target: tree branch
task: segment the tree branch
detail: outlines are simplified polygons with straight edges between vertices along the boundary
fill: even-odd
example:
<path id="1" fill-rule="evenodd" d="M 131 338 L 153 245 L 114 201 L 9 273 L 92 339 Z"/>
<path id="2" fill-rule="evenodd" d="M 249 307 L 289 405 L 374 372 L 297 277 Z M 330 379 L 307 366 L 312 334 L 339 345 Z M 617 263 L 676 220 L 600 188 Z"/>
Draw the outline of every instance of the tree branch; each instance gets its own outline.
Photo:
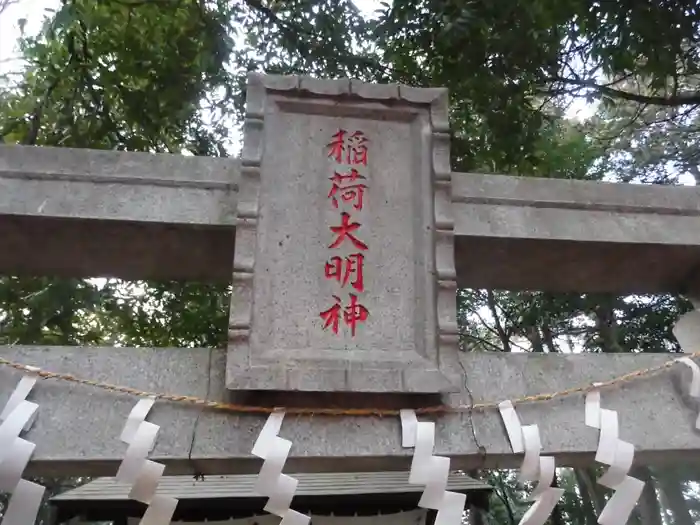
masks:
<path id="1" fill-rule="evenodd" d="M 0 14 L 1 14 L 10 6 L 18 3 L 18 0 L 0 0 Z"/>
<path id="2" fill-rule="evenodd" d="M 555 77 L 549 80 L 554 83 L 559 83 L 565 85 L 591 89 L 602 95 L 606 95 L 610 97 L 635 102 L 652 105 L 656 105 L 669 107 L 680 106 L 691 104 L 700 104 L 700 92 L 687 91 L 678 93 L 668 97 L 638 94 L 610 87 L 611 86 L 601 85 L 592 80 Z"/>

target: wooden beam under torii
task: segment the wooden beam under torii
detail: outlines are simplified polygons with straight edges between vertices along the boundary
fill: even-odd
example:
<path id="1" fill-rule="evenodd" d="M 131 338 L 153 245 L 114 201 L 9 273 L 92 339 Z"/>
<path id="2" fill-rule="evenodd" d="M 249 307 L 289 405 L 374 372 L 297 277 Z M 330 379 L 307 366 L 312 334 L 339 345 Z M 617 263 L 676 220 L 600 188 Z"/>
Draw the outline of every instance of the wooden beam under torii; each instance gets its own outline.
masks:
<path id="1" fill-rule="evenodd" d="M 9 347 L 0 349 L 2 358 L 152 392 L 165 392 L 223 401 L 242 392 L 249 403 L 256 399 L 248 390 L 287 390 L 289 400 L 300 391 L 343 394 L 374 393 L 412 394 L 409 403 L 426 404 L 425 395 L 454 406 L 513 398 L 604 380 L 668 360 L 666 355 L 509 355 L 457 352 L 455 287 L 624 293 L 696 290 L 695 269 L 700 260 L 700 190 L 455 173 L 450 170 L 446 91 L 304 78 L 251 75 L 249 87 L 242 159 L 215 159 L 119 152 L 0 146 L 0 271 L 6 274 L 121 277 L 129 279 L 170 278 L 233 283 L 230 342 L 227 350 Z M 33 394 L 43 408 L 28 438 L 37 443 L 34 472 L 111 475 L 124 452 L 119 433 L 134 397 L 57 380 L 40 381 Z M 175 472 L 251 472 L 259 465 L 249 452 L 265 417 L 258 415 L 234 415 L 159 402 L 151 414 L 163 429 L 153 456 Z M 288 417 L 280 435 L 295 442 L 288 464 L 292 471 L 406 469 L 411 452 L 400 447 L 398 418 Z M 700 457 L 693 410 L 684 404 L 667 373 L 603 391 L 603 403 L 621 414 L 620 437 L 636 444 L 638 461 Z M 470 414 L 463 412 L 437 416 L 436 453 L 451 455 L 454 468 L 516 465 L 496 410 Z M 517 408 L 523 422 L 539 424 L 545 453 L 557 456 L 558 466 L 589 462 L 596 448 L 597 432 L 583 425 L 583 398 L 574 396 Z M 339 129 L 364 134 L 368 163 L 337 162 L 326 147 Z M 352 336 L 339 318 L 338 334 L 327 322 L 335 294 L 345 307 L 351 289 L 368 314 Z M 358 187 L 353 198 L 336 198 L 333 176 L 352 174 L 354 168 L 364 178 L 362 208 L 357 210 Z M 361 224 L 357 237 L 367 249 L 334 252 L 333 228 Z M 0 404 L 8 397 L 20 372 L 0 367 Z M 355 271 L 338 281 L 335 258 Z M 357 287 L 359 254 L 363 255 L 361 292 Z M 292 316 L 289 305 L 300 305 Z"/>

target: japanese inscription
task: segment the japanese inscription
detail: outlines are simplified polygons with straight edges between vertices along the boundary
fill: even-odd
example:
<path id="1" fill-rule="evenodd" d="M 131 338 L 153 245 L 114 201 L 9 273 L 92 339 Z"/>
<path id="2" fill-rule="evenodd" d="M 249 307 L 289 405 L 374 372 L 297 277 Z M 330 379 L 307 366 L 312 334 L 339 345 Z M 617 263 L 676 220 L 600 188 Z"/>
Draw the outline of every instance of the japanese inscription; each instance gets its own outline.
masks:
<path id="1" fill-rule="evenodd" d="M 444 261 L 452 261 L 449 225 L 450 187 L 444 179 L 449 159 L 449 134 L 434 127 L 446 110 L 444 91 L 410 88 L 407 99 L 371 98 L 386 91 L 354 85 L 343 90 L 349 97 L 333 95 L 344 81 L 308 81 L 253 75 L 247 92 L 249 101 L 236 202 L 236 219 L 227 374 L 229 389 L 247 390 L 437 393 L 455 388 L 439 367 L 442 358 L 450 366 L 458 329 L 453 328 L 455 295 L 451 267 Z M 313 91 L 322 84 L 324 91 Z"/>
<path id="2" fill-rule="evenodd" d="M 367 144 L 369 142 L 362 131 L 356 131 L 350 134 L 346 130 L 340 129 L 332 135 L 332 139 L 328 146 L 329 150 L 328 157 L 334 159 L 336 163 L 340 164 L 344 163 L 350 165 L 360 165 L 367 166 L 367 155 L 368 151 Z"/>
<path id="3" fill-rule="evenodd" d="M 334 255 L 325 263 L 325 279 L 336 280 L 342 289 L 349 285 L 358 293 L 365 292 L 364 273 L 365 252 L 369 247 L 361 238 L 361 223 L 354 219 L 343 207 L 350 207 L 354 212 L 361 213 L 363 209 L 365 193 L 368 189 L 366 176 L 357 169 L 367 166 L 368 144 L 369 140 L 361 130 L 350 133 L 340 128 L 332 137 L 327 145 L 329 158 L 337 164 L 343 164 L 347 166 L 348 171 L 334 169 L 334 173 L 329 179 L 333 184 L 327 196 L 335 209 L 341 209 L 339 226 L 328 226 L 333 236 L 328 248 L 334 250 L 346 244 L 353 250 L 359 250 L 344 256 Z M 341 319 L 349 330 L 352 338 L 357 334 L 358 324 L 366 322 L 370 315 L 369 310 L 360 302 L 357 294 L 349 293 L 347 306 L 343 307 L 343 301 L 339 295 L 333 294 L 334 304 L 319 314 L 323 322 L 323 330 L 330 330 L 337 335 L 341 333 Z"/>

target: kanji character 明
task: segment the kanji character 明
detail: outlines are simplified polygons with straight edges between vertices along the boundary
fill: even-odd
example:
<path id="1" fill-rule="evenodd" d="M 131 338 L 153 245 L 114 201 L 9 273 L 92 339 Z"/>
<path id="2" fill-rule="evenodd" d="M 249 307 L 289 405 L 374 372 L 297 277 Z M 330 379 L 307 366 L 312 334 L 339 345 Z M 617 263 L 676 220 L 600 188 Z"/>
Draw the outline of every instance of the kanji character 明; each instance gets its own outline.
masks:
<path id="1" fill-rule="evenodd" d="M 355 253 L 342 258 L 337 256 L 331 257 L 330 261 L 325 263 L 325 277 L 335 279 L 344 287 L 349 281 L 351 286 L 359 292 L 364 292 L 363 268 L 364 262 L 364 255 L 361 253 Z M 350 280 L 351 276 L 354 279 Z"/>

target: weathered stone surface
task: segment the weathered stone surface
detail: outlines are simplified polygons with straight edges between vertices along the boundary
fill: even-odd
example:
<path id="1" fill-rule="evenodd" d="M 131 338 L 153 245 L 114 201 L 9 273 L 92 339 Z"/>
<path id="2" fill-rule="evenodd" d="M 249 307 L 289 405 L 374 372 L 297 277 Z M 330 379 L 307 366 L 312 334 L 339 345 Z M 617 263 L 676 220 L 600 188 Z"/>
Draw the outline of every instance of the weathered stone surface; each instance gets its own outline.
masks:
<path id="1" fill-rule="evenodd" d="M 482 401 L 493 401 L 599 381 L 669 359 L 666 355 L 569 355 L 457 354 L 456 286 L 521 289 L 623 292 L 671 291 L 700 285 L 700 189 L 638 186 L 452 173 L 446 90 L 369 85 L 353 81 L 250 75 L 243 156 L 237 160 L 81 150 L 0 146 L 0 273 L 233 281 L 228 350 L 3 347 L 2 357 L 151 391 L 184 394 L 219 400 L 273 398 L 247 390 L 295 390 L 283 403 L 302 403 L 305 390 L 313 402 L 359 399 L 362 392 L 416 393 L 455 392 L 444 397 L 453 406 Z M 69 383 L 43 380 L 31 396 L 42 405 L 39 420 L 27 437 L 37 443 L 35 473 L 112 475 L 126 447 L 117 439 L 135 398 Z M 155 407 L 151 420 L 163 427 L 154 455 L 176 473 L 256 472 L 260 463 L 248 454 L 266 416 L 228 414 L 162 403 Z M 294 441 L 289 471 L 407 469 L 411 451 L 400 448 L 398 418 L 288 417 L 280 434 Z M 603 405 L 621 413 L 621 438 L 636 444 L 639 462 L 700 458 L 694 422 L 698 407 L 685 406 L 667 374 L 603 392 Z M 356 338 L 336 338 L 323 329 L 320 311 L 333 305 L 324 301 L 348 291 L 325 279 L 324 268 L 341 211 L 347 211 L 363 225 L 356 235 L 368 244 L 364 274 L 367 291 L 359 297 L 371 312 Z M 496 410 L 437 416 L 437 453 L 453 457 L 453 468 L 516 467 Z M 583 426 L 583 397 L 574 396 L 517 408 L 523 423 L 539 424 L 545 452 L 557 456 L 559 466 L 588 464 L 596 447 L 597 431 Z M 364 132 L 371 141 L 364 209 L 330 206 L 328 183 L 333 171 L 324 146 L 339 126 Z M 0 403 L 7 399 L 20 373 L 0 367 Z M 425 403 L 425 397 L 403 396 L 407 403 Z M 369 394 L 382 404 L 391 398 Z"/>
<path id="2" fill-rule="evenodd" d="M 435 182 L 449 182 L 449 136 L 433 133 L 431 104 L 384 104 L 385 92 L 379 100 L 322 98 L 346 93 L 345 81 L 325 81 L 302 78 L 299 89 L 269 91 L 259 76 L 252 76 L 247 90 L 255 111 L 246 115 L 234 266 L 227 384 L 231 389 L 430 393 L 455 390 L 441 372 L 440 361 L 457 351 L 456 303 L 452 227 L 449 216 L 450 186 Z M 349 136 L 360 130 L 368 140 L 368 161 L 356 163 L 345 149 L 340 160 L 332 158 L 327 145 L 340 128 Z M 370 316 L 359 322 L 354 335 L 344 319 L 353 294 Z M 338 333 L 325 324 L 321 313 L 340 304 Z M 341 258 L 339 279 L 329 279 L 325 272 L 333 257 Z M 343 216 L 351 228 L 347 237 L 332 229 L 342 226 Z M 356 84 L 356 95 L 375 93 Z"/>
<path id="3" fill-rule="evenodd" d="M 700 258 L 700 187 L 666 187 L 563 180 L 523 178 L 489 175 L 452 173 L 456 244 L 456 262 L 459 285 L 467 287 L 593 292 L 665 292 L 682 290 L 686 286 L 694 287 Z"/>
<path id="4" fill-rule="evenodd" d="M 234 159 L 195 157 L 176 155 L 42 147 L 0 146 L 0 214 L 9 215 L 104 220 L 122 220 L 176 224 L 233 225 L 235 220 L 235 202 L 239 173 L 239 161 Z"/>
<path id="5" fill-rule="evenodd" d="M 136 401 L 134 397 L 55 380 L 40 381 L 29 396 L 40 405 L 38 420 L 26 436 L 38 445 L 30 469 L 33 474 L 113 475 L 127 447 L 118 439 L 127 415 Z M 17 346 L 0 348 L 0 356 L 52 370 L 147 390 L 226 400 L 224 351 L 203 349 L 171 349 L 28 347 Z M 147 419 L 162 426 L 152 458 L 167 463 L 167 474 L 257 472 L 261 461 L 250 456 L 250 450 L 267 416 L 230 414 L 158 401 Z M 411 451 L 400 447 L 399 417 L 300 417 L 286 416 L 280 435 L 294 442 L 284 471 L 348 471 L 408 469 Z M 657 365 L 670 358 L 664 354 L 541 355 L 476 353 L 461 356 L 476 403 L 558 390 L 612 378 L 632 370 Z M 691 462 L 700 458 L 700 436 L 693 428 L 698 409 L 684 405 L 669 372 L 602 392 L 602 406 L 619 411 L 621 439 L 634 443 L 639 464 L 680 459 Z M 543 443 L 543 453 L 556 455 L 558 467 L 590 464 L 597 446 L 597 430 L 584 426 L 583 397 L 577 395 L 552 401 L 516 407 L 523 424 L 538 423 Z M 436 452 L 451 456 L 453 468 L 498 467 L 517 467 L 522 459 L 512 454 L 496 410 L 473 414 L 476 437 L 488 455 L 482 458 L 474 441 L 467 413 L 427 418 L 437 420 Z M 14 370 L 0 366 L 0 405 L 7 400 L 21 374 Z M 457 363 L 449 372 L 458 385 L 466 382 Z M 469 403 L 463 385 L 462 392 L 450 397 L 453 404 Z"/>
<path id="6" fill-rule="evenodd" d="M 153 278 L 230 281 L 236 205 L 244 219 L 257 215 L 257 196 L 245 193 L 257 174 L 246 168 L 241 175 L 239 160 L 104 151 L 0 146 L 0 272 L 6 274 L 84 276 L 108 275 L 134 279 Z M 678 188 L 451 173 L 442 153 L 433 161 L 436 175 L 436 224 L 455 230 L 456 271 L 460 285 L 493 288 L 629 292 L 662 292 L 697 286 L 696 266 L 700 263 L 700 189 L 688 187 Z M 452 245 L 446 245 L 442 253 L 448 259 Z M 440 133 L 436 136 L 436 151 L 440 151 Z"/>
<path id="7" fill-rule="evenodd" d="M 229 283 L 231 276 L 231 262 L 234 250 L 234 228 L 189 226 L 152 223 L 135 223 L 111 221 L 88 221 L 0 215 L 0 273 L 7 275 L 82 277 L 118 277 L 128 279 L 181 279 L 204 282 Z"/>
<path id="8" fill-rule="evenodd" d="M 335 96 L 350 94 L 350 79 L 345 78 L 329 80 L 316 78 L 312 77 L 304 76 L 300 78 L 300 85 L 299 89 L 303 91 L 307 91 L 313 94 Z"/>
<path id="9" fill-rule="evenodd" d="M 350 85 L 350 92 L 353 94 L 365 99 L 371 99 L 380 100 L 385 99 L 390 100 L 395 99 L 399 99 L 399 86 L 395 84 L 375 84 L 367 83 L 355 80 L 351 80 Z M 431 99 L 428 103 L 432 103 Z"/>
<path id="10" fill-rule="evenodd" d="M 83 276 L 114 276 L 137 279 L 148 278 L 176 278 L 229 281 L 233 247 L 239 160 L 60 148 L 0 146 L 0 272 L 5 274 Z"/>

